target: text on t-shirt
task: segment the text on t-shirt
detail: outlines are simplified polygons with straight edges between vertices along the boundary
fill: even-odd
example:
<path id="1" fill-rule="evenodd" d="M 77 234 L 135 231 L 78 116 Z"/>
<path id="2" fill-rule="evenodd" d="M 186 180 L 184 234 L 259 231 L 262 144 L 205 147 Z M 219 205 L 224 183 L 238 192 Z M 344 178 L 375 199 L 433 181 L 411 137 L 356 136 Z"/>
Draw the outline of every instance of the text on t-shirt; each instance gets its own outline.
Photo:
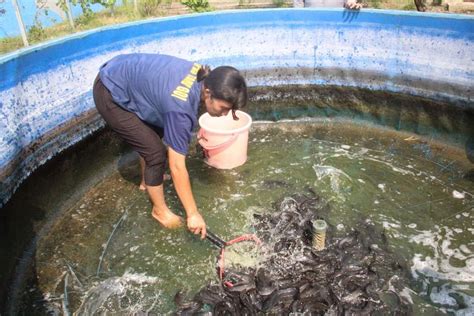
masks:
<path id="1" fill-rule="evenodd" d="M 198 71 L 201 67 L 201 65 L 196 63 L 194 63 L 189 73 L 184 78 L 180 83 L 174 90 L 172 94 L 172 96 L 182 101 L 187 101 L 188 95 L 191 87 L 196 80 Z"/>

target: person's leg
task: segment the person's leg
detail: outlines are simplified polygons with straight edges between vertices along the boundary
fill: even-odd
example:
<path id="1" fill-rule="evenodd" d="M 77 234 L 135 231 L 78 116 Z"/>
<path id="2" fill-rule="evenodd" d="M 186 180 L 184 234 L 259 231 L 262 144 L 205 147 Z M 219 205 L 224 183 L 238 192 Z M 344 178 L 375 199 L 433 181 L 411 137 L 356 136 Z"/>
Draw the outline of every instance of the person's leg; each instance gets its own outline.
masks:
<path id="1" fill-rule="evenodd" d="M 141 158 L 144 162 L 143 177 L 147 192 L 153 205 L 152 214 L 163 226 L 170 228 L 179 227 L 182 223 L 181 218 L 172 212 L 166 204 L 164 196 L 163 185 L 163 176 L 165 168 L 167 150 L 158 134 L 149 126 L 142 121 L 134 114 L 123 109 L 114 102 L 109 92 L 99 79 L 95 81 L 93 92 L 94 100 L 98 111 L 112 129 L 131 146 L 134 150 L 138 152 Z"/>
<path id="2" fill-rule="evenodd" d="M 182 222 L 182 218 L 170 211 L 165 201 L 164 195 L 163 184 L 157 186 L 146 186 L 146 189 L 153 203 L 152 216 L 159 222 L 164 226 L 170 228 L 175 228 L 181 226 Z"/>
<path id="3" fill-rule="evenodd" d="M 145 191 L 146 191 L 145 178 L 145 161 L 140 155 L 139 158 L 141 173 L 141 181 L 139 187 L 140 190 Z M 171 179 L 170 175 L 167 173 L 166 172 L 163 176 L 163 180 L 166 181 Z"/>
<path id="4" fill-rule="evenodd" d="M 139 159 L 141 172 L 141 181 L 139 187 L 140 190 L 145 191 L 146 189 L 145 181 L 144 179 L 145 165 L 145 161 L 140 155 Z"/>

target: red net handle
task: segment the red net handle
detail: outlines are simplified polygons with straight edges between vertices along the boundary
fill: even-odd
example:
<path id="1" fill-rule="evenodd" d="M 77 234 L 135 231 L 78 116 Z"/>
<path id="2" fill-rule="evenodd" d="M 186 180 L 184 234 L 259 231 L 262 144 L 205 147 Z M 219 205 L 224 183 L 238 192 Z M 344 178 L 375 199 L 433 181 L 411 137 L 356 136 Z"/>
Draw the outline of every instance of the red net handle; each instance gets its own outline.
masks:
<path id="1" fill-rule="evenodd" d="M 254 241 L 259 247 L 262 243 L 262 242 L 256 235 L 252 234 L 245 234 L 229 241 L 225 243 L 224 247 L 221 248 L 220 256 L 219 261 L 218 267 L 219 271 L 218 270 L 219 277 L 221 281 L 224 285 L 228 287 L 232 287 L 234 285 L 229 281 L 227 281 L 223 282 L 224 273 L 225 267 L 225 260 L 224 255 L 225 251 L 225 247 L 229 246 L 233 244 L 245 241 Z"/>

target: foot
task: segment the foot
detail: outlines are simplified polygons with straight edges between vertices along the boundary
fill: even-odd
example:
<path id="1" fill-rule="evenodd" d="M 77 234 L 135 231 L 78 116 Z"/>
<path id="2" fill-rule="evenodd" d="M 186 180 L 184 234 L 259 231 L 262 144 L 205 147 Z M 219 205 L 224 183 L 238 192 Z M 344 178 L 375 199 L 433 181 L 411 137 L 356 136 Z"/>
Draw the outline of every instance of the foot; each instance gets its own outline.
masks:
<path id="1" fill-rule="evenodd" d="M 152 215 L 160 224 L 166 228 L 177 228 L 181 226 L 183 222 L 181 217 L 175 214 L 168 209 L 163 210 L 159 210 L 155 207 L 153 207 L 152 214 Z"/>

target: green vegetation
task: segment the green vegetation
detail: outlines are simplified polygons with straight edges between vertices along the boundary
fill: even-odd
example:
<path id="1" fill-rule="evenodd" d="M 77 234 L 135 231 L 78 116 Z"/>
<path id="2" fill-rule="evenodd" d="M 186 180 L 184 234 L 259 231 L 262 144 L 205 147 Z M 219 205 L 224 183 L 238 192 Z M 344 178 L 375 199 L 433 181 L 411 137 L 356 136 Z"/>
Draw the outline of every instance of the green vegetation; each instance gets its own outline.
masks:
<path id="1" fill-rule="evenodd" d="M 207 12 L 212 10 L 207 0 L 183 0 L 180 2 L 191 10 L 191 11 L 199 13 L 202 12 Z"/>
<path id="2" fill-rule="evenodd" d="M 6 37 L 8 38 L 4 38 L 0 39 L 0 54 L 5 54 L 5 53 L 20 49 L 23 47 L 23 43 L 20 37 Z"/>
<path id="3" fill-rule="evenodd" d="M 412 3 L 409 3 L 402 7 L 402 10 L 416 10 L 416 6 L 415 6 L 414 2 L 410 2 Z"/>
<path id="4" fill-rule="evenodd" d="M 93 15 L 94 14 L 91 8 L 91 5 L 95 4 L 99 4 L 103 6 L 104 8 L 112 10 L 111 11 L 113 15 L 113 9 L 115 5 L 116 1 L 117 0 L 69 0 L 69 1 L 71 5 L 75 5 L 79 4 L 80 5 L 83 12 L 83 16 L 87 18 Z M 66 12 L 67 11 L 67 7 L 66 0 L 58 0 L 57 2 L 60 7 Z"/>
<path id="5" fill-rule="evenodd" d="M 286 1 L 284 0 L 272 0 L 272 1 L 275 6 L 279 8 L 281 7 L 285 7 L 286 5 Z"/>
<path id="6" fill-rule="evenodd" d="M 379 9 L 381 6 L 381 0 L 368 0 L 367 2 L 369 6 L 369 7 Z"/>
<path id="7" fill-rule="evenodd" d="M 42 26 L 37 20 L 35 23 L 35 24 L 28 29 L 28 34 L 27 36 L 30 41 L 35 42 L 39 42 L 45 39 L 46 34 L 45 30 Z"/>
<path id="8" fill-rule="evenodd" d="M 363 0 L 363 2 L 367 3 L 368 7 L 371 8 L 379 9 L 400 10 L 416 10 L 416 8 L 414 4 L 414 0 Z"/>
<path id="9" fill-rule="evenodd" d="M 138 10 L 141 16 L 145 17 L 158 16 L 161 2 L 161 0 L 144 0 L 140 2 L 140 7 L 139 5 Z"/>

